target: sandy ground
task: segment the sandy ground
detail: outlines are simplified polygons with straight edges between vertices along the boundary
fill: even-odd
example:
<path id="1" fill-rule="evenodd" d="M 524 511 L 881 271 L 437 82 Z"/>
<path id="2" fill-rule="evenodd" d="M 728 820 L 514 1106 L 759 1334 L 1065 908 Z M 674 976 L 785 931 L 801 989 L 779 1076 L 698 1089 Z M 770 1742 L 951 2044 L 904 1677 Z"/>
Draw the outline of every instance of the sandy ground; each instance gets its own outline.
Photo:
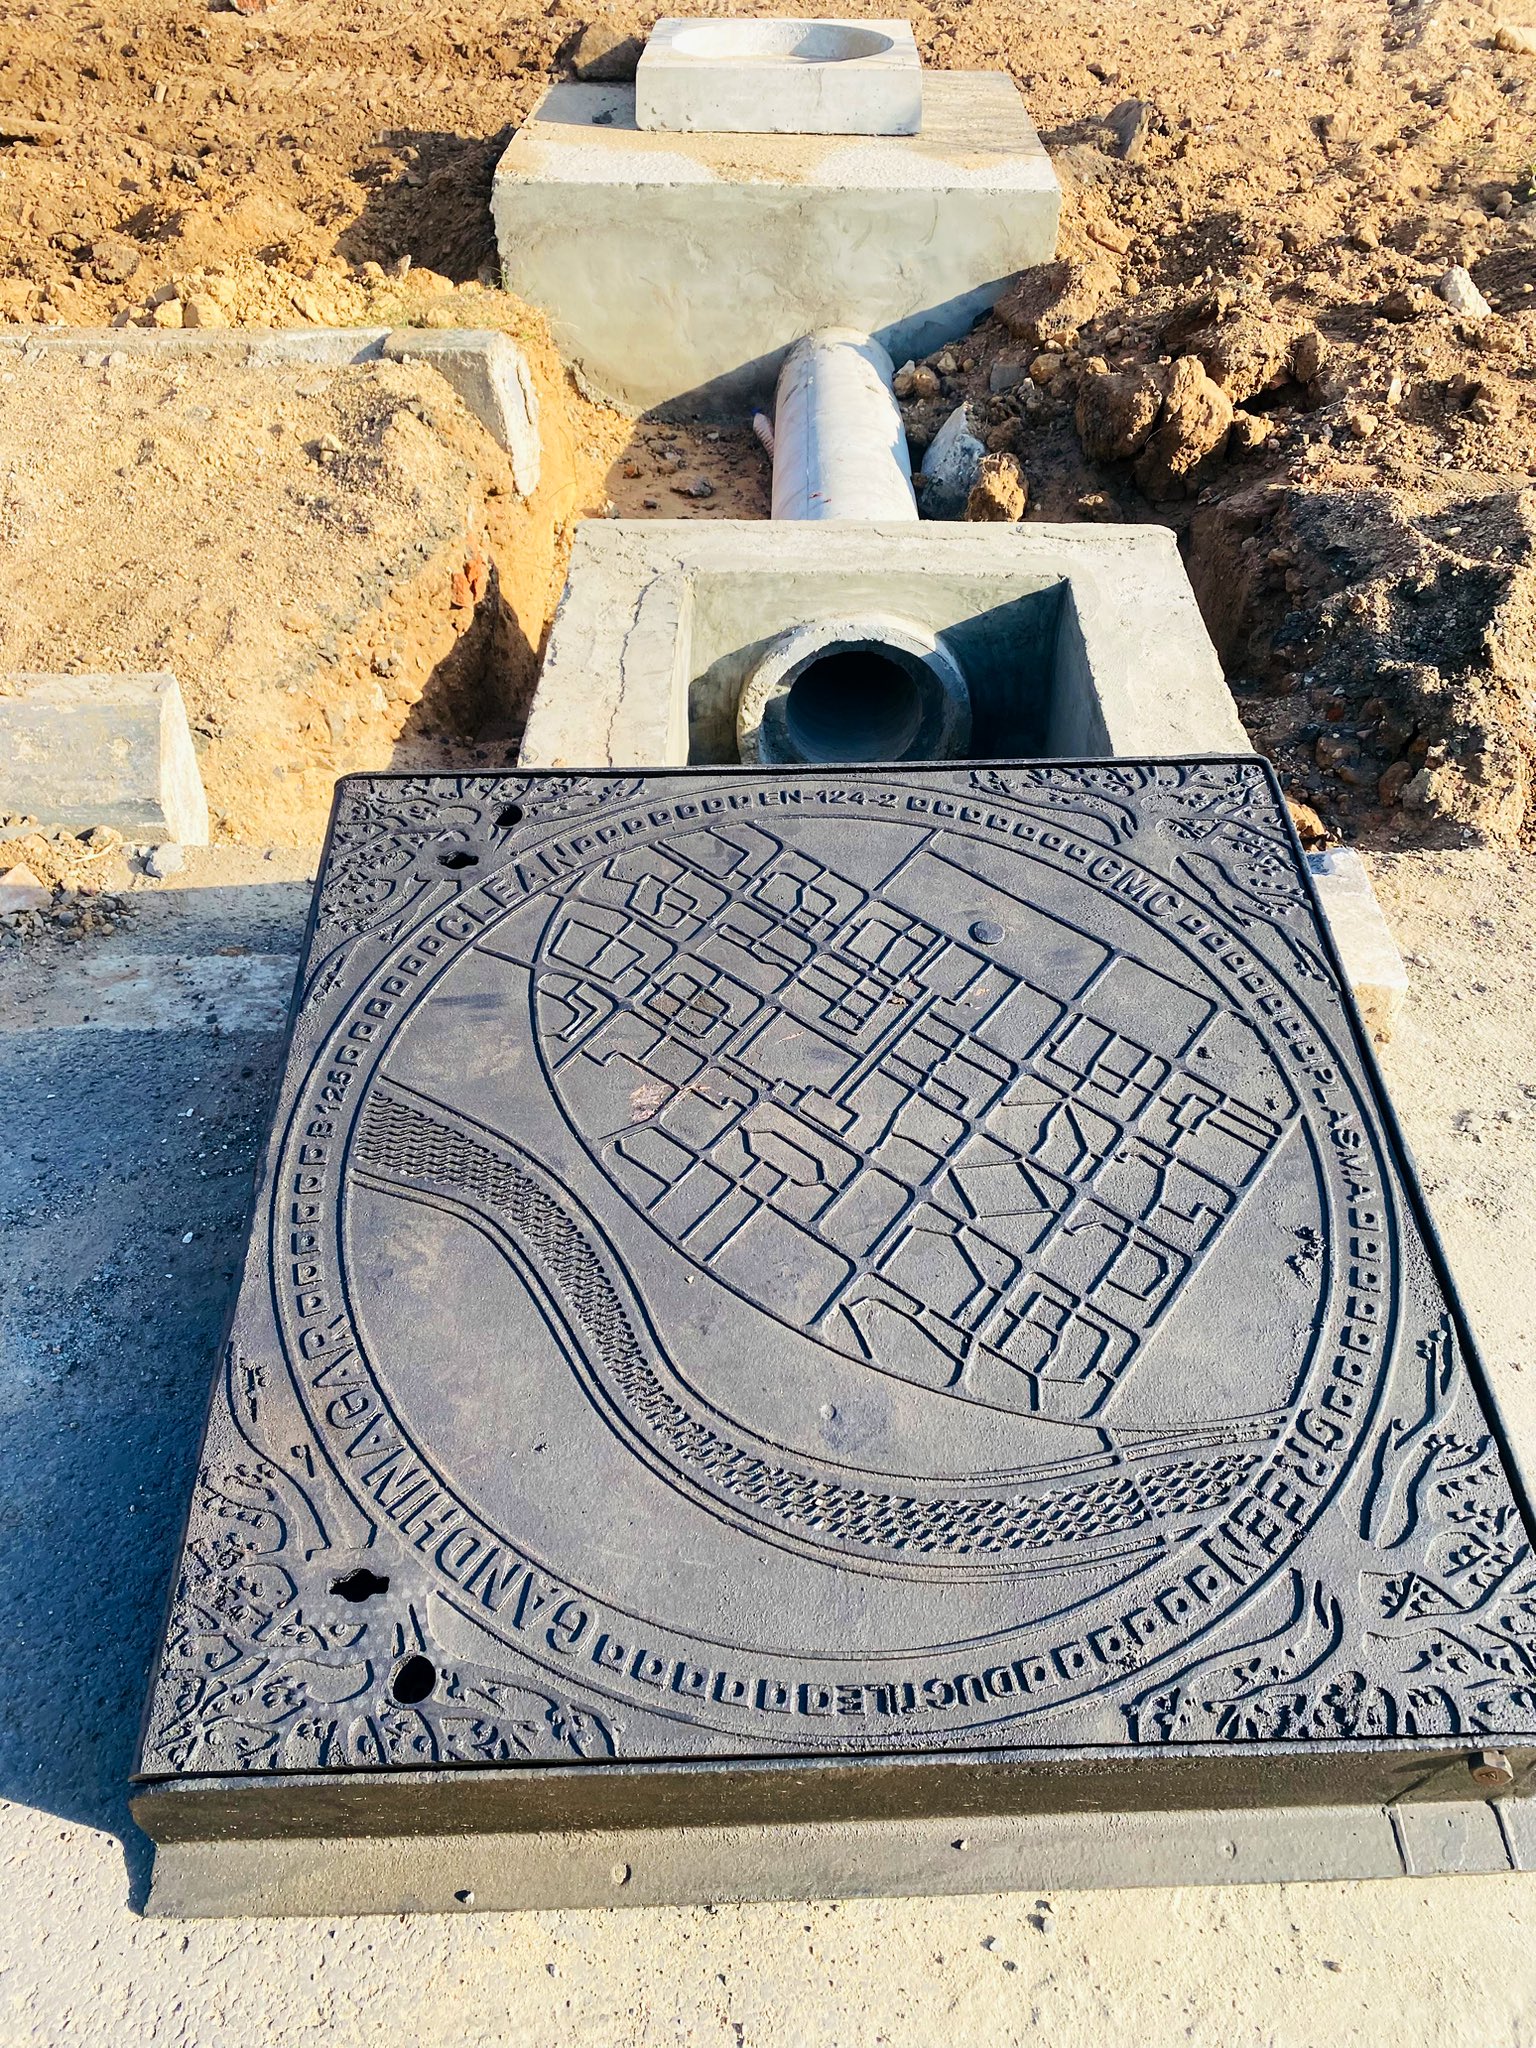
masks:
<path id="1" fill-rule="evenodd" d="M 468 2048 L 500 2043 L 717 2044 L 725 2048 L 985 2041 L 1096 2048 L 1195 2042 L 1217 2048 L 1536 2044 L 1536 1876 L 1244 1889 L 1092 1893 L 971 1899 L 400 1920 L 164 1924 L 139 1918 L 149 1851 L 126 1815 L 125 1776 L 227 1293 L 308 890 L 307 856 L 213 849 L 166 885 L 139 885 L 115 931 L 88 944 L 0 938 L 0 1124 L 26 1136 L 0 1159 L 0 1602 L 9 1624 L 0 1716 L 0 2042 L 243 2048 L 305 2039 Z M 1522 1441 L 1536 1458 L 1536 1358 L 1525 1248 L 1536 1233 L 1536 1078 L 1528 1022 L 1536 997 L 1536 862 L 1480 850 L 1380 858 L 1375 877 L 1411 966 L 1412 998 L 1385 1065 L 1491 1367 Z"/>
<path id="2" fill-rule="evenodd" d="M 1023 465 L 1033 517 L 1155 520 L 1175 527 L 1253 735 L 1328 832 L 1372 844 L 1459 844 L 1468 831 L 1518 845 L 1536 836 L 1536 497 L 1536 56 L 1521 45 L 1533 0 L 1031 0 L 918 1 L 909 9 L 925 63 L 1008 70 L 1022 91 L 1065 185 L 1060 272 L 929 363 L 905 407 L 915 454 L 962 400 L 990 445 Z M 263 325 L 482 321 L 496 270 L 486 198 L 495 158 L 549 81 L 584 63 L 595 10 L 563 0 L 533 9 L 468 0 L 425 12 L 407 0 L 101 0 L 38 0 L 0 16 L 0 318 L 20 322 Z M 695 516 L 762 509 L 764 474 L 741 421 L 722 443 L 620 423 L 580 509 Z M 111 567 L 86 533 L 73 568 L 88 583 Z M 619 0 L 612 28 L 643 31 L 655 13 Z M 1458 265 L 1478 297 L 1443 296 Z M 843 12 L 877 13 L 886 0 L 837 0 Z M 693 0 L 696 13 L 729 12 L 734 0 Z"/>

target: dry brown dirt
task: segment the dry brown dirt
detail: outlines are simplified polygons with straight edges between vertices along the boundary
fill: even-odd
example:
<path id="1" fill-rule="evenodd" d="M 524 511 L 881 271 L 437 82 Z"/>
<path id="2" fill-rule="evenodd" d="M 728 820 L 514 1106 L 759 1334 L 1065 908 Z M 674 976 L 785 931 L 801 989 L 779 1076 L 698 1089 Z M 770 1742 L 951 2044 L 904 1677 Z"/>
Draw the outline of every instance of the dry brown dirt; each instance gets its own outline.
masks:
<path id="1" fill-rule="evenodd" d="M 1034 518 L 1158 519 L 1175 527 L 1250 730 L 1327 831 L 1379 844 L 1529 839 L 1536 824 L 1536 573 L 1532 553 L 1536 330 L 1536 63 L 1500 25 L 1536 20 L 1536 0 L 1279 0 L 971 0 L 909 10 L 929 65 L 1008 69 L 1023 92 L 1067 187 L 1059 269 L 938 360 L 906 409 L 916 452 L 963 397 L 993 448 L 1021 458 Z M 0 142 L 0 319 L 78 323 L 485 323 L 495 271 L 486 196 L 496 155 L 550 78 L 568 69 L 591 8 L 409 7 L 404 0 L 278 0 L 250 15 L 206 0 L 40 0 L 0 21 L 0 132 L 35 138 Z M 546 615 L 568 521 L 580 513 L 763 512 L 767 469 L 743 426 L 722 436 L 629 425 L 585 402 L 550 368 L 567 406 L 570 445 L 543 546 Z M 1491 310 L 1468 318 L 1438 295 L 1450 266 L 1466 266 Z M 79 534 L 68 573 L 89 584 L 105 570 L 88 531 Z M 530 596 L 522 633 L 536 656 L 539 602 Z M 838 0 L 837 12 L 879 13 L 887 0 Z M 505 300 L 499 323 L 527 327 L 527 315 Z"/>

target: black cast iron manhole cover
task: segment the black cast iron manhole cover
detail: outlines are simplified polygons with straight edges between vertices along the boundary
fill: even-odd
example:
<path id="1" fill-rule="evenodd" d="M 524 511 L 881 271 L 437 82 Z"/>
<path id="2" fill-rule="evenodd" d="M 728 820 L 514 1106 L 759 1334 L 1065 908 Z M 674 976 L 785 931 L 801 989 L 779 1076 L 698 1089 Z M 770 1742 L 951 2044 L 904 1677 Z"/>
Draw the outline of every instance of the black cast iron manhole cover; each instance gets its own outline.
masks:
<path id="1" fill-rule="evenodd" d="M 1242 1756 L 1455 1754 L 1536 1735 L 1536 1596 L 1526 1516 L 1402 1151 L 1338 982 L 1276 787 L 1263 764 L 1245 760 L 933 770 L 353 779 L 344 784 L 320 879 L 285 1076 L 142 1745 L 144 1778 L 252 1781 L 470 1766 L 992 1752 L 1006 1765 L 1108 1752 L 1159 1780 L 1190 1744 Z"/>

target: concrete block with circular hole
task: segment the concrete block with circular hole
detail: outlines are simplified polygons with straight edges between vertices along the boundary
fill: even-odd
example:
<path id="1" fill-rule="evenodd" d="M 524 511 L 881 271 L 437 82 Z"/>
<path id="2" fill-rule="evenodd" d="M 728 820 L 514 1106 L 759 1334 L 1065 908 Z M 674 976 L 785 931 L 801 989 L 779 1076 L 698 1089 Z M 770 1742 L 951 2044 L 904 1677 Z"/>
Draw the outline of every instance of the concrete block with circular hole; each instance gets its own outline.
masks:
<path id="1" fill-rule="evenodd" d="M 912 29 L 907 21 L 773 18 L 710 20 L 663 18 L 653 28 L 637 67 L 635 119 L 640 130 L 867 135 L 914 135 L 922 126 L 922 73 Z"/>
<path id="2" fill-rule="evenodd" d="M 718 521 L 586 522 L 580 529 L 522 745 L 524 766 L 709 766 L 758 756 L 763 707 L 772 704 L 769 743 L 777 759 L 1083 756 L 1246 751 L 1248 743 L 1170 531 L 1155 527 Z M 964 678 L 950 700 L 968 703 L 970 732 L 925 721 L 917 705 L 937 659 Z M 833 712 L 838 661 L 843 685 L 862 689 L 867 710 Z M 871 661 L 888 667 L 886 700 L 869 691 Z"/>

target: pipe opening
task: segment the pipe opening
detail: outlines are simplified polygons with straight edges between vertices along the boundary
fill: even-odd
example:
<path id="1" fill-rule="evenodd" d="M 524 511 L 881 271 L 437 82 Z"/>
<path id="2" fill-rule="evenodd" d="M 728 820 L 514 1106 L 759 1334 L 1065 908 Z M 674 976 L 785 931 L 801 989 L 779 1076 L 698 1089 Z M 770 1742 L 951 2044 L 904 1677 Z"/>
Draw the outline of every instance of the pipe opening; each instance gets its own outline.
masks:
<path id="1" fill-rule="evenodd" d="M 807 763 L 896 761 L 901 758 L 916 739 L 923 717 L 923 698 L 911 670 L 873 646 L 834 651 L 811 663 L 791 685 L 784 709 L 786 732 L 796 756 Z"/>
<path id="2" fill-rule="evenodd" d="M 938 637 L 915 622 L 892 615 L 871 613 L 816 621 L 784 630 L 769 643 L 745 678 L 737 702 L 737 740 L 740 759 L 749 764 L 843 764 L 955 758 L 964 754 L 971 734 L 971 708 L 964 675 Z"/>

